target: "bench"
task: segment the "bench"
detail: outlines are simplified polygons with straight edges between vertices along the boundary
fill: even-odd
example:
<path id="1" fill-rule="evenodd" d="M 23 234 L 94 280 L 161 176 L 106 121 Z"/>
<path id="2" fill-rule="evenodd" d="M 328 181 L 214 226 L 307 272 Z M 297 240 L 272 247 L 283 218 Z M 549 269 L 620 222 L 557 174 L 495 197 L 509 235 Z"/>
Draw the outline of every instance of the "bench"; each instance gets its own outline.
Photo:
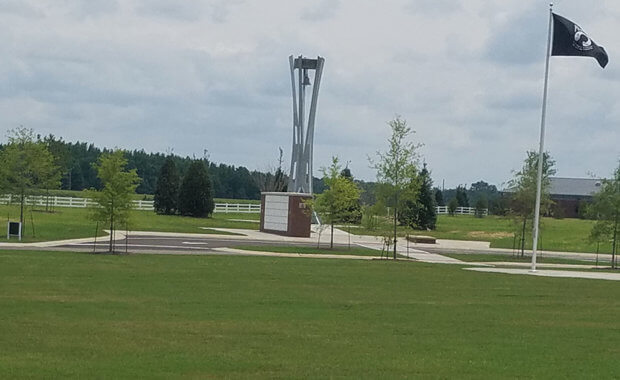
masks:
<path id="1" fill-rule="evenodd" d="M 435 237 L 427 236 L 414 235 L 410 235 L 406 238 L 411 242 L 415 243 L 428 244 L 436 244 L 436 239 Z"/>

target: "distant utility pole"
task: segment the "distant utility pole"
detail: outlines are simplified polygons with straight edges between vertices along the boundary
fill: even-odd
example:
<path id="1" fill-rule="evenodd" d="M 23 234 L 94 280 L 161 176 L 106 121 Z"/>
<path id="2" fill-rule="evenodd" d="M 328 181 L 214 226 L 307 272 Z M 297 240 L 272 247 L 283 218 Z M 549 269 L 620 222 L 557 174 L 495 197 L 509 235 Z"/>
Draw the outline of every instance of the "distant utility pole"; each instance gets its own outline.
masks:
<path id="1" fill-rule="evenodd" d="M 288 190 L 292 192 L 308 193 L 312 195 L 313 143 L 316 111 L 320 84 L 325 58 L 310 59 L 300 56 L 296 58 L 289 56 L 293 101 L 293 139 Z M 305 119 L 306 86 L 313 86 L 307 122 Z M 310 82 L 309 71 L 315 70 L 314 79 L 314 85 Z"/>

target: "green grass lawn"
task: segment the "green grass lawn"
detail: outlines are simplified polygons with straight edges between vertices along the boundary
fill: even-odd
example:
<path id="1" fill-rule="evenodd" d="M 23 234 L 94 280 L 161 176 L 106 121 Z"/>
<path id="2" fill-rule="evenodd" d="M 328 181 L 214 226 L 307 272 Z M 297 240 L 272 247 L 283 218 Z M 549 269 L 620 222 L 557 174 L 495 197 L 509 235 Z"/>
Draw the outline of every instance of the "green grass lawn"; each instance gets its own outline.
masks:
<path id="1" fill-rule="evenodd" d="M 370 256 L 381 256 L 381 251 L 352 245 L 351 248 L 340 246 L 336 246 L 332 249 L 328 248 L 320 248 L 304 246 L 278 246 L 256 245 L 244 245 L 240 246 L 236 246 L 233 248 L 245 250 L 284 253 L 309 254 L 345 255 Z"/>
<path id="2" fill-rule="evenodd" d="M 88 219 L 88 210 L 78 208 L 56 208 L 54 214 L 40 211 L 31 211 L 29 207 L 25 215 L 26 226 L 23 242 L 33 242 L 88 237 L 95 236 L 96 223 Z M 252 229 L 256 230 L 260 226 L 255 222 L 234 220 L 258 220 L 259 214 L 213 214 L 213 218 L 196 218 L 176 216 L 159 215 L 150 211 L 133 211 L 132 222 L 129 227 L 131 230 L 200 233 L 207 234 L 216 232 L 212 230 L 206 230 L 200 227 L 208 227 Z M 0 220 L 3 220 L 3 226 L 6 220 L 19 221 L 19 206 L 0 206 Z M 98 234 L 103 235 L 103 229 L 108 227 L 100 225 Z M 11 240 L 17 242 L 16 237 Z M 34 223 L 34 233 L 32 228 Z"/>
<path id="3" fill-rule="evenodd" d="M 620 286 L 612 281 L 537 277 L 468 272 L 457 266 L 381 261 L 332 260 L 249 257 L 148 255 L 113 256 L 55 252 L 0 252 L 0 378 L 331 378 L 612 378 L 620 374 L 620 324 Z"/>
<path id="4" fill-rule="evenodd" d="M 438 215 L 436 231 L 416 231 L 402 226 L 398 227 L 399 235 L 403 236 L 407 234 L 432 236 L 440 239 L 489 241 L 492 248 L 512 248 L 515 243 L 513 233 L 518 227 L 513 219 L 505 217 L 491 216 L 481 218 L 465 215 L 452 216 Z M 596 252 L 597 248 L 596 244 L 588 241 L 589 234 L 594 222 L 589 220 L 541 218 L 541 225 L 539 249 L 556 251 L 577 252 Z M 352 228 L 351 232 L 357 234 L 379 234 L 379 229 L 373 231 L 362 228 Z M 611 253 L 611 243 L 602 243 L 599 248 L 601 253 Z M 532 240 L 529 229 L 525 244 L 526 249 L 531 250 Z M 388 230 L 392 226 L 386 225 Z"/>

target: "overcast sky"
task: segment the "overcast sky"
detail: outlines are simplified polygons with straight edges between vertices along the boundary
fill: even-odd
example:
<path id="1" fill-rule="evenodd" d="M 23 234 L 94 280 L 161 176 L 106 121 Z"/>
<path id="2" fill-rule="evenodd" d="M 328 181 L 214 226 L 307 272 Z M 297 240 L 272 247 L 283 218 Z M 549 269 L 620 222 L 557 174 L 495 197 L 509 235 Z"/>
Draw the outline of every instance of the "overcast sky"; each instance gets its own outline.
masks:
<path id="1" fill-rule="evenodd" d="M 376 179 L 366 157 L 387 148 L 388 120 L 400 114 L 416 132 L 413 140 L 425 144 L 420 150 L 422 159 L 427 162 L 437 186 L 451 187 L 483 180 L 501 186 L 522 163 L 526 150 L 538 147 L 549 2 L 540 0 L 391 0 L 381 1 L 328 0 L 306 1 L 284 0 L 222 0 L 200 1 L 144 0 L 0 0 L 0 133 L 22 125 L 44 135 L 53 134 L 69 141 L 88 141 L 100 146 L 201 156 L 206 148 L 212 161 L 263 170 L 277 165 L 278 147 L 284 148 L 285 164 L 289 166 L 292 135 L 292 107 L 288 55 L 325 56 L 315 135 L 315 177 L 333 154 L 349 164 L 355 177 L 372 180 Z M 558 177 L 609 176 L 620 158 L 620 19 L 620 2 L 613 0 L 592 1 L 556 1 L 555 11 L 579 24 L 594 41 L 607 49 L 611 63 L 603 70 L 593 58 L 553 57 L 551 67 L 546 146 L 556 160 Z"/>

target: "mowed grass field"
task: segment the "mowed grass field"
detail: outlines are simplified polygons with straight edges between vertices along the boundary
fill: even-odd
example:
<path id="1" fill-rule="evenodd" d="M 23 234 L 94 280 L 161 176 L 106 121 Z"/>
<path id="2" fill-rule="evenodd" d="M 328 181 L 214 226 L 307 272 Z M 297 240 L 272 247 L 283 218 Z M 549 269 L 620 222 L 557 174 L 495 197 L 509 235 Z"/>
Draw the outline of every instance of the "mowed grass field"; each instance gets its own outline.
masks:
<path id="1" fill-rule="evenodd" d="M 520 246 L 513 237 L 514 232 L 521 227 L 512 219 L 503 217 L 491 216 L 480 218 L 464 215 L 451 217 L 453 216 L 440 215 L 436 231 L 429 232 L 431 235 L 446 239 L 490 241 L 493 248 L 513 248 L 514 244 Z M 572 219 L 559 219 L 543 217 L 541 221 L 539 248 L 558 251 L 577 252 L 596 252 L 596 243 L 588 242 L 589 235 L 594 222 L 590 220 Z M 532 241 L 530 227 L 528 226 L 526 232 L 525 249 L 531 249 Z M 611 244 L 601 244 L 599 248 L 602 252 L 611 252 Z"/>
<path id="2" fill-rule="evenodd" d="M 507 248 L 520 247 L 520 242 L 513 237 L 515 232 L 520 229 L 515 220 L 507 217 L 489 216 L 482 218 L 465 215 L 452 216 L 444 215 L 438 215 L 436 231 L 417 231 L 403 226 L 399 226 L 399 235 L 427 235 L 442 239 L 460 240 L 489 241 L 492 248 Z M 589 241 L 589 234 L 595 221 L 576 219 L 558 219 L 541 217 L 541 224 L 539 249 L 568 252 L 588 252 L 595 253 L 598 245 Z M 532 245 L 531 228 L 529 224 L 526 231 L 525 250 L 531 250 Z M 379 230 L 368 230 L 364 228 L 352 228 L 351 232 L 357 234 L 380 234 Z M 611 253 L 611 242 L 602 242 L 598 248 L 601 253 Z M 385 227 L 388 231 L 390 227 L 388 222 Z"/>
<path id="3" fill-rule="evenodd" d="M 293 258 L 149 255 L 119 256 L 53 252 L 0 251 L 0 378 L 318 378 L 337 377 L 360 378 L 612 378 L 620 374 L 620 286 L 612 281 L 533 277 L 469 272 L 457 266 L 381 261 L 364 261 Z"/>
<path id="4" fill-rule="evenodd" d="M 31 242 L 89 237 L 94 237 L 97 224 L 88 218 L 88 210 L 79 208 L 62 208 L 58 207 L 51 213 L 40 211 L 32 211 L 29 207 L 25 213 L 25 231 L 23 242 Z M 210 218 L 198 218 L 175 216 L 159 215 L 151 211 L 134 211 L 129 229 L 143 231 L 202 233 L 214 233 L 215 231 L 203 228 L 217 227 L 225 228 L 258 229 L 259 223 L 250 221 L 259 219 L 259 214 L 228 214 L 216 213 Z M 19 206 L 0 206 L 0 219 L 6 227 L 6 220 L 19 221 Z M 110 227 L 99 224 L 99 237 L 103 234 L 103 230 Z M 16 242 L 17 238 L 11 240 Z"/>

